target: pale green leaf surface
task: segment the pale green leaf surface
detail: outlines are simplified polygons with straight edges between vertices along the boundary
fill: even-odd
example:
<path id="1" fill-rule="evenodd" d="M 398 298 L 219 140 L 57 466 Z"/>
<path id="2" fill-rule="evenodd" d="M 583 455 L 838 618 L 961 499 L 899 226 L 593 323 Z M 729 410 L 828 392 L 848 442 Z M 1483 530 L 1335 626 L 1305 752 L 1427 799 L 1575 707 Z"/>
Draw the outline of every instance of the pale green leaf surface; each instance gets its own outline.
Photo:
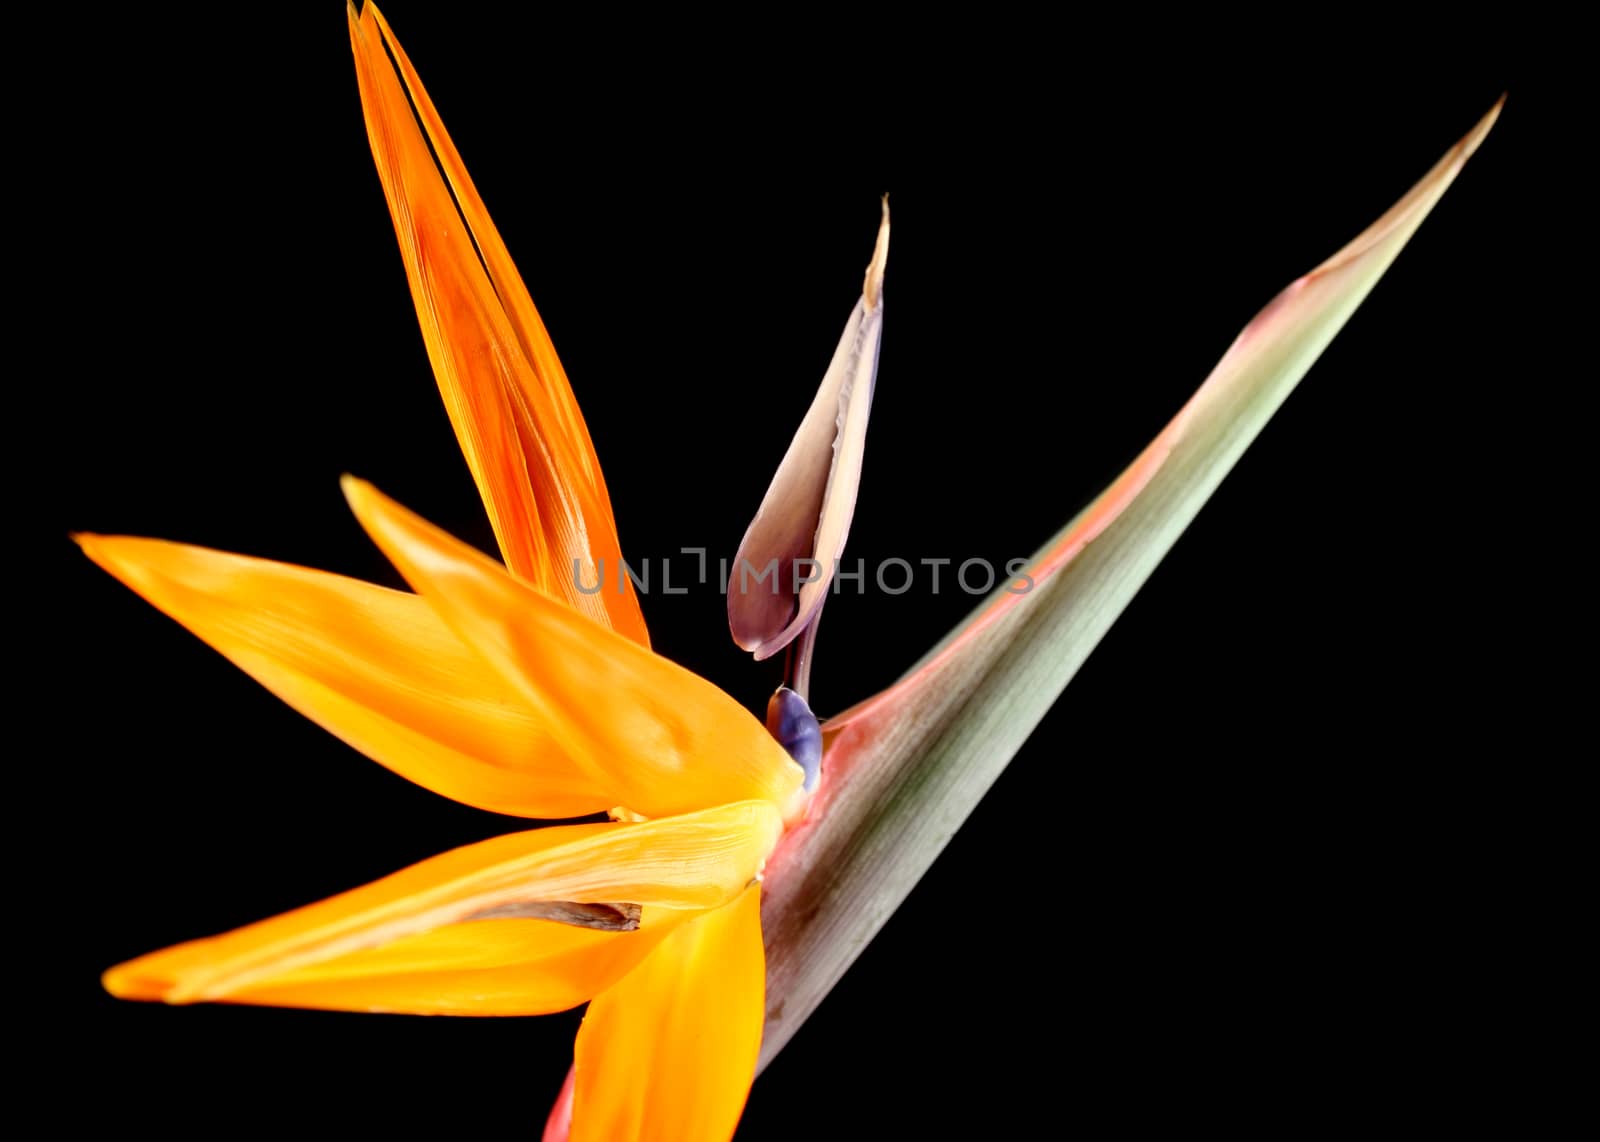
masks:
<path id="1" fill-rule="evenodd" d="M 776 1055 L 909 893 L 1240 456 L 1376 283 L 1491 128 L 1501 108 L 1498 103 L 1405 197 L 1346 247 L 1283 291 L 1249 323 L 1190 401 L 1106 492 L 1044 547 L 1029 569 L 1034 589 L 1019 595 L 1001 590 L 892 688 L 827 723 L 823 783 L 807 823 L 788 833 L 767 867 L 762 921 L 767 945 L 767 1017 L 761 1065 Z"/>

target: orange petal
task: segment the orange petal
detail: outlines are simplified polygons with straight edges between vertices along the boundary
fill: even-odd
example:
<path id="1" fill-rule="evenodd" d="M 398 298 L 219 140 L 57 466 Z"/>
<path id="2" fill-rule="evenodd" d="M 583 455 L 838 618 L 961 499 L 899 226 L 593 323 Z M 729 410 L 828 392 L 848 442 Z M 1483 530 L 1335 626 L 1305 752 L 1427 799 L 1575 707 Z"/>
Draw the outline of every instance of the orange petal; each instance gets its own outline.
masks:
<path id="1" fill-rule="evenodd" d="M 476 247 L 528 362 L 533 366 L 532 378 L 549 398 L 559 434 L 571 444 L 584 476 L 598 499 L 608 525 L 614 527 L 603 474 L 580 409 L 554 346 L 506 247 L 417 73 L 377 5 L 368 3 L 360 16 L 365 26 L 376 27 L 398 70 L 414 109 L 473 238 Z"/>
<path id="2" fill-rule="evenodd" d="M 265 983 L 227 993 L 227 1002 L 330 1010 L 487 1016 L 547 1014 L 580 1005 L 627 973 L 672 929 L 683 914 L 653 910 L 637 932 L 598 931 L 537 919 L 501 919 L 455 924 L 289 973 Z"/>
<path id="3" fill-rule="evenodd" d="M 450 798 L 493 811 L 533 817 L 566 817 L 602 811 L 617 803 L 614 794 L 564 757 L 535 710 L 469 649 L 420 597 L 320 571 L 153 539 L 80 535 L 75 538 L 92 560 L 216 649 L 289 704 L 360 751 L 407 778 Z"/>
<path id="4" fill-rule="evenodd" d="M 344 487 L 353 510 L 378 545 L 461 638 L 477 651 L 541 713 L 569 756 L 583 759 L 595 769 L 596 781 L 616 790 L 615 803 L 652 818 L 734 800 L 766 798 L 791 818 L 801 809 L 803 773 L 753 716 L 711 683 L 565 608 L 511 577 L 497 564 L 383 496 L 369 484 L 346 477 Z"/>
<path id="5" fill-rule="evenodd" d="M 499 1013 L 520 1009 L 559 1009 L 593 993 L 595 980 L 632 965 L 626 950 L 611 944 L 674 922 L 682 912 L 713 908 L 735 897 L 756 876 L 782 829 L 776 812 L 766 802 L 744 802 L 699 813 L 635 824 L 608 823 L 547 828 L 510 834 L 447 852 L 366 886 L 225 934 L 179 945 L 120 965 L 105 974 L 105 987 L 121 998 L 161 999 L 171 1003 L 226 1000 L 417 1010 L 470 1003 L 470 972 L 483 971 Z M 641 904 L 648 915 L 639 932 L 593 932 L 536 919 L 474 919 L 486 912 L 537 901 L 622 902 Z M 530 965 L 528 989 L 517 990 L 517 964 Z M 592 964 L 586 952 L 607 951 Z"/>
<path id="6" fill-rule="evenodd" d="M 640 965 L 592 1002 L 576 1041 L 576 1080 L 571 1139 L 575 1142 L 631 1142 L 635 1140 L 726 1140 L 733 1134 L 753 1080 L 762 1031 L 764 1004 L 764 959 L 760 923 L 760 888 L 753 885 L 735 902 L 682 924 Z"/>
<path id="7" fill-rule="evenodd" d="M 548 335 L 421 83 L 372 3 L 358 16 L 349 10 L 349 26 L 369 140 L 391 212 L 426 345 L 445 404 L 511 572 L 598 621 L 648 646 L 648 636 L 632 586 L 623 575 L 621 589 L 585 595 L 577 582 L 594 583 L 603 569 L 615 583 L 621 558 L 614 520 L 590 438 Z"/>

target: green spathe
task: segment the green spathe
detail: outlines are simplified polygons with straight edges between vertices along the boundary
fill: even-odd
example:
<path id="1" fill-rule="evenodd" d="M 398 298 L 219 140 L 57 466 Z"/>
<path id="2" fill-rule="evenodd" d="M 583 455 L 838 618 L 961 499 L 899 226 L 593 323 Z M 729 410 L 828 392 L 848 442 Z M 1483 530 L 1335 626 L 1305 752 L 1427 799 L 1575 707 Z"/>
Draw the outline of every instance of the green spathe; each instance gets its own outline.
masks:
<path id="1" fill-rule="evenodd" d="M 762 913 L 767 952 L 767 1015 L 761 1065 L 777 1054 L 917 883 L 1222 479 L 1380 278 L 1493 126 L 1503 98 L 1404 198 L 1341 251 L 1283 291 L 1245 328 L 1188 404 L 1107 491 L 1044 547 L 1029 569 L 1035 587 L 1022 595 L 1001 590 L 891 689 L 825 724 L 824 778 L 807 823 L 788 833 L 768 865 Z"/>

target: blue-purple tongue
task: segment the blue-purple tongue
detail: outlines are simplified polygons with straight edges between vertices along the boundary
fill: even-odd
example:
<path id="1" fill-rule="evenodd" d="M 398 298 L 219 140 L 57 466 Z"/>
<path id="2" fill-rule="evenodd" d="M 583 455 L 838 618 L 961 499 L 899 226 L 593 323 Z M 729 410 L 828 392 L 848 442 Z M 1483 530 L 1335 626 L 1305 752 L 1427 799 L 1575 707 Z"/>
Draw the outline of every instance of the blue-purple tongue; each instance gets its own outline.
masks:
<path id="1" fill-rule="evenodd" d="M 813 789 L 819 776 L 822 756 L 822 737 L 819 723 L 803 696 L 786 686 L 780 686 L 772 696 L 767 709 L 766 726 L 772 736 L 802 768 L 805 774 L 804 787 L 808 792 Z"/>

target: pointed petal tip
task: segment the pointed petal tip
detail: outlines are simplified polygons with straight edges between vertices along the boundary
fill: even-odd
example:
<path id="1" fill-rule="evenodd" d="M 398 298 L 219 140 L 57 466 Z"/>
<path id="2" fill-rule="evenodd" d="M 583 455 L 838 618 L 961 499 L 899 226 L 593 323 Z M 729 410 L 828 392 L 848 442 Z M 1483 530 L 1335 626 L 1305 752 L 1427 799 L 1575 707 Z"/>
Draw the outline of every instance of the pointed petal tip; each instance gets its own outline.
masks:
<path id="1" fill-rule="evenodd" d="M 128 559 L 129 544 L 148 544 L 154 541 L 132 539 L 128 537 L 112 536 L 86 532 L 71 532 L 69 537 L 90 561 L 115 577 L 127 581 L 127 575 L 138 571 L 137 561 L 131 564 Z"/>
<path id="2" fill-rule="evenodd" d="M 1457 143 L 1458 158 L 1464 160 L 1474 154 L 1495 124 L 1505 105 L 1508 93 L 1503 91 L 1498 99 L 1465 136 Z"/>
<path id="3" fill-rule="evenodd" d="M 879 303 L 888 258 L 890 227 L 889 197 L 886 192 L 881 198 L 881 219 L 871 260 L 865 274 L 863 293 L 868 310 L 876 308 Z"/>
<path id="4" fill-rule="evenodd" d="M 380 510 L 387 499 L 371 482 L 348 473 L 344 473 L 339 477 L 340 489 L 352 513 L 365 524 L 365 520 L 376 510 Z"/>
<path id="5" fill-rule="evenodd" d="M 152 974 L 142 968 L 144 957 L 116 965 L 102 973 L 101 982 L 103 989 L 114 998 L 135 1001 L 168 1001 L 174 981 L 161 975 Z"/>
<path id="6" fill-rule="evenodd" d="M 114 550 L 116 538 L 93 533 L 83 532 L 73 532 L 68 534 L 71 540 L 90 561 L 107 573 L 120 580 L 128 583 L 126 561 L 118 557 Z"/>
<path id="7" fill-rule="evenodd" d="M 382 499 L 382 494 L 369 482 L 344 472 L 339 479 L 340 490 L 350 510 L 364 528 L 368 526 L 367 522 L 377 501 Z"/>

